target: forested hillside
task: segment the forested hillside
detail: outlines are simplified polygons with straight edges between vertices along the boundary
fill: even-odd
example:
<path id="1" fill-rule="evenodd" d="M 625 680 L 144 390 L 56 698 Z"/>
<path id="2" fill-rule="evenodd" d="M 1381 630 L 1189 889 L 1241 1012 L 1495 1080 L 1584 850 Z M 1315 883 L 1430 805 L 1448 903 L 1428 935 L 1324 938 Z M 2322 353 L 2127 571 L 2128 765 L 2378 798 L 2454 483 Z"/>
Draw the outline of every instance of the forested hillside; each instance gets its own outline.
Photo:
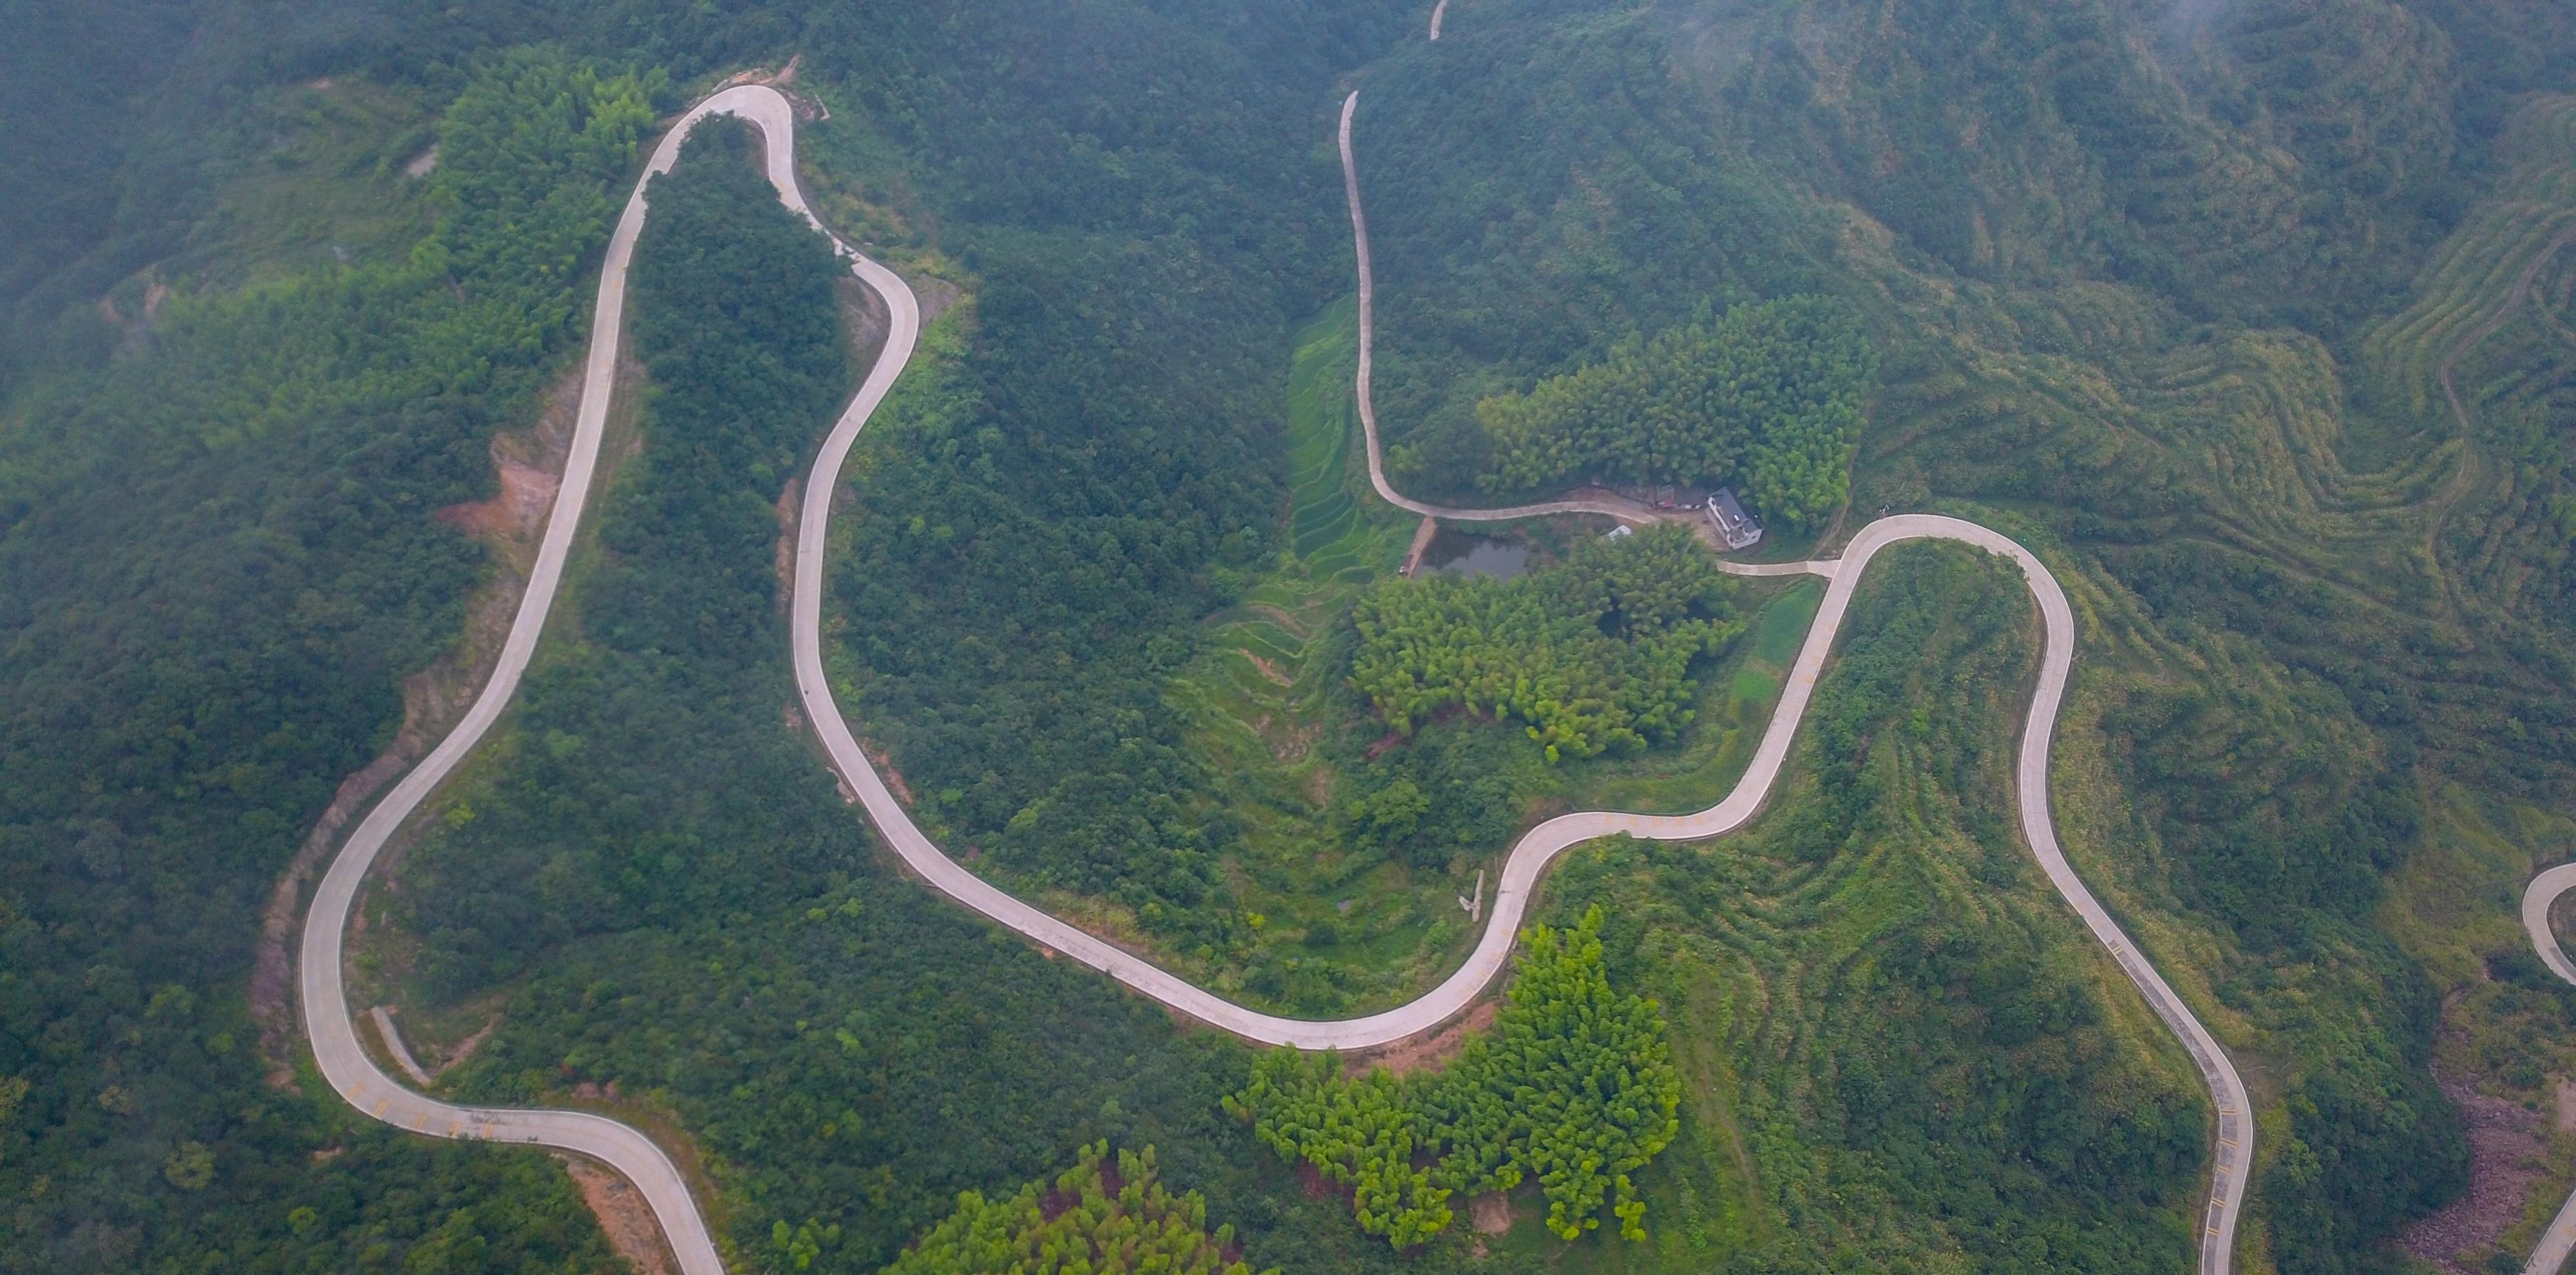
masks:
<path id="1" fill-rule="evenodd" d="M 2093 762 L 2063 817 L 2094 832 L 2088 868 L 2126 908 L 2171 915 L 2147 928 L 2243 1057 L 2278 1078 L 2270 1167 L 2256 1186 L 2263 1245 L 2284 1270 L 2352 1270 L 2410 1215 L 2460 1190 L 2466 1149 L 2427 1068 L 2439 1019 L 2437 988 L 2374 920 L 2385 875 L 2418 851 L 2568 800 L 2575 750 L 2558 595 L 2569 539 L 2546 511 L 2564 487 L 2547 407 L 2554 364 L 2504 344 L 2559 327 L 2545 261 L 2526 310 L 2510 310 L 2517 277 L 2576 208 L 2537 166 L 2553 105 L 2472 85 L 2499 59 L 2529 88 L 2567 88 L 2565 53 L 2507 47 L 2506 29 L 2559 30 L 2537 7 L 2356 3 L 2189 6 L 2155 18 L 2111 5 L 1697 6 L 1572 14 L 1557 6 L 1490 4 L 1373 76 L 1358 115 L 1360 167 L 1381 259 L 1382 410 L 1421 483 L 1452 486 L 1482 467 L 1470 405 L 1601 358 L 1602 345 L 1672 321 L 1654 308 L 1737 287 L 1810 291 L 1860 308 L 1887 361 L 1855 471 L 1854 510 L 1944 508 L 2024 528 L 2087 584 L 2098 632 L 2064 750 Z M 2545 856 L 2565 836 L 2544 819 L 2485 852 Z M 1775 250 L 1729 254 L 1713 246 L 1767 223 Z M 1780 173 L 1767 200 L 1717 179 Z M 2465 401 L 2455 413 L 2443 387 L 2455 358 Z"/>
<path id="2" fill-rule="evenodd" d="M 1167 1168 L 1260 1228 L 1244 1241 L 1263 1265 L 1303 1252 L 1302 1269 L 1331 1267 L 1332 1240 L 1269 1234 L 1270 1212 L 1241 1201 L 1257 1163 L 1215 1106 L 1238 1052 L 1181 1037 L 1155 1011 L 1081 972 L 1004 941 L 876 865 L 861 825 L 780 713 L 790 697 L 770 493 L 829 420 L 845 374 L 828 245 L 776 202 L 733 131 L 715 125 L 692 139 L 673 174 L 659 178 L 631 277 L 635 350 L 653 384 L 633 455 L 608 482 L 596 533 L 564 598 L 575 624 L 530 671 L 521 706 L 484 767 L 450 793 L 389 892 L 365 903 L 378 936 L 357 963 L 426 1021 L 455 1003 L 497 1028 L 443 1082 L 462 1099 L 509 1104 L 602 1104 L 621 1116 L 677 1127 L 711 1176 L 710 1210 L 752 1270 L 875 1271 L 941 1222 L 965 1191 L 1007 1192 L 1101 1137 L 1159 1145 Z"/>
<path id="3" fill-rule="evenodd" d="M 1385 582 L 1355 603 L 1351 680 L 1396 732 L 1410 735 L 1415 724 L 1451 709 L 1520 722 L 1550 761 L 1612 752 L 1632 754 L 1679 737 L 1693 715 L 1692 667 L 1742 632 L 1730 615 L 1734 581 L 1720 574 L 1689 531 L 1667 526 L 1622 540 L 1580 541 L 1562 563 L 1511 581 L 1433 579 Z"/>
<path id="4" fill-rule="evenodd" d="M 0 835 L 0 1073 L 28 1086 L 0 1135 L 8 1214 L 0 1270 L 126 1270 L 227 1259 L 250 1269 L 289 1269 L 469 1242 L 548 1270 L 601 1270 L 609 1260 L 567 1186 L 535 1156 L 431 1153 L 270 1083 L 244 1003 L 262 899 L 337 785 L 386 745 L 402 709 L 396 683 L 454 642 L 483 554 L 434 511 L 485 494 L 490 435 L 518 422 L 578 327 L 576 262 L 606 237 L 608 208 L 652 113 L 643 85 L 538 54 L 495 61 L 445 114 L 445 167 L 422 198 L 436 225 L 412 258 L 169 300 L 149 333 L 102 366 L 61 368 L 12 400 L 0 444 Z"/>
<path id="5" fill-rule="evenodd" d="M 1820 523 L 1842 505 L 1853 446 L 1874 384 L 1875 352 L 1845 314 L 1810 297 L 1736 306 L 1717 321 L 1681 327 L 1614 348 L 1606 361 L 1539 382 L 1531 391 L 1487 398 L 1476 406 L 1499 468 L 1478 478 L 1488 492 L 1559 490 L 1580 476 L 1605 477 L 1626 486 L 1678 481 L 1697 487 L 1737 486 L 1758 515 L 1796 529 Z"/>
<path id="6" fill-rule="evenodd" d="M 1541 925 L 1527 933 L 1507 1002 L 1487 1033 L 1468 1040 L 1460 1057 L 1437 1071 L 1401 1081 L 1377 1068 L 1356 1082 L 1341 1075 L 1339 1054 L 1274 1050 L 1258 1059 L 1246 1089 L 1227 1098 L 1226 1110 L 1251 1123 L 1259 1140 L 1283 1156 L 1306 1160 L 1332 1180 L 1352 1189 L 1360 1225 L 1402 1250 L 1437 1236 L 1454 1217 L 1449 1198 L 1537 1184 L 1547 1203 L 1546 1228 L 1565 1240 L 1599 1229 L 1605 1208 L 1623 1239 L 1645 1239 L 1644 1211 L 1632 1179 L 1674 1138 L 1680 1087 L 1659 1005 L 1609 986 L 1600 937 L 1604 916 L 1596 907 L 1568 932 Z"/>
<path id="7" fill-rule="evenodd" d="M 2576 846 L 2576 17 L 2555 0 L 1818 0 L 1455 0 L 1430 44 L 1427 7 L 1338 0 L 1095 0 L 1019 9 L 914 0 L 441 5 L 118 0 L 0 15 L 0 624 L 0 1271 L 617 1270 L 566 1176 L 534 1153 L 416 1143 L 343 1111 L 248 1004 L 261 907 L 341 782 L 441 711 L 411 674 L 466 678 L 515 552 L 476 518 L 534 426 L 586 325 L 600 242 L 654 123 L 734 71 L 795 65 L 807 185 L 832 223 L 913 277 L 936 320 L 840 494 L 826 620 L 843 709 L 941 843 L 997 877 L 1249 1002 L 1332 1015 L 1435 979 L 1468 931 L 1452 902 L 1521 826 L 1574 805 L 1705 803 L 1729 781 L 1814 601 L 1765 581 L 1724 603 L 1679 563 L 1645 583 L 1690 601 L 1648 622 L 1562 588 L 1597 528 L 1507 528 L 1536 569 L 1520 581 L 1387 583 L 1411 528 L 1369 496 L 1348 408 L 1350 252 L 1331 126 L 1347 89 L 1376 257 L 1377 405 L 1399 487 L 1468 504 L 1602 479 L 1735 482 L 1783 533 L 1832 543 L 1883 508 L 1966 515 L 2028 543 L 2066 583 L 2082 628 L 2051 801 L 2073 860 L 2253 1082 L 2260 1132 L 2240 1269 L 2403 1270 L 2396 1238 L 2473 1172 L 2461 1107 L 2539 1113 L 2576 1068 L 2576 1009 L 2529 969 L 2511 907 L 2527 873 Z M 778 507 L 837 403 L 872 320 L 728 141 L 711 134 L 661 186 L 630 309 L 633 380 L 604 493 L 525 697 L 368 902 L 361 987 L 398 1005 L 453 1097 L 600 1104 L 679 1146 L 741 1270 L 945 1269 L 972 1243 L 1066 1245 L 1154 1223 L 1184 1265 L 1265 1270 L 2174 1270 L 2191 1247 L 2208 1112 L 2183 1056 L 2036 875 L 2014 833 L 2006 761 L 2031 662 L 2027 604 L 2009 572 L 1956 551 L 1906 551 L 1872 570 L 1782 786 L 1758 824 L 1714 847 L 1597 846 L 1551 876 L 1539 919 L 1573 933 L 1597 904 L 1601 986 L 1659 1002 L 1678 1125 L 1630 1180 L 1564 1193 L 1558 1240 L 1538 1181 L 1446 1229 L 1316 1191 L 1223 1104 L 1254 1056 L 997 933 L 894 874 L 795 731 L 776 590 Z M 1694 650 L 1627 669 L 1636 748 L 1603 749 L 1556 697 L 1509 698 L 1449 676 L 1544 612 L 1593 655 L 1686 628 Z M 2455 1253 L 2458 1264 L 2515 1266 L 2567 1177 L 2552 1169 Z M 1111 1207 L 1104 1143 L 1154 1151 L 1169 1193 Z"/>

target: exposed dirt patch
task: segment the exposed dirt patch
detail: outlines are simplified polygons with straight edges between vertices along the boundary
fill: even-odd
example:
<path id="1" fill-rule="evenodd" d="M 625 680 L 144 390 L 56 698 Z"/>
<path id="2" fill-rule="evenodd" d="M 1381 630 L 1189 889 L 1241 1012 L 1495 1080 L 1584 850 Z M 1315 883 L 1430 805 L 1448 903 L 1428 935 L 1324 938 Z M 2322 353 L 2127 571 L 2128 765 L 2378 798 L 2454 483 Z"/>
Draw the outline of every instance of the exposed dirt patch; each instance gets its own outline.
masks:
<path id="1" fill-rule="evenodd" d="M 859 741 L 863 753 L 894 795 L 908 808 L 915 806 L 915 798 L 903 776 L 894 766 L 886 749 L 862 737 Z"/>
<path id="2" fill-rule="evenodd" d="M 480 540 L 514 542 L 539 531 L 559 489 L 559 475 L 509 456 L 505 436 L 495 439 L 493 454 L 501 491 L 490 500 L 450 506 L 439 511 L 437 516 Z"/>
<path id="3" fill-rule="evenodd" d="M 719 88 L 727 88 L 745 84 L 756 84 L 783 89 L 795 84 L 801 64 L 801 52 L 792 56 L 784 67 L 774 72 L 764 68 L 754 68 L 733 74 L 720 83 Z"/>
<path id="4" fill-rule="evenodd" d="M 1278 667 L 1276 663 L 1247 651 L 1239 652 L 1264 678 L 1281 687 L 1289 687 L 1293 685 L 1293 679 Z"/>
<path id="5" fill-rule="evenodd" d="M 2576 1080 L 2561 1078 L 2556 1081 L 2554 1089 L 2556 1127 L 2561 1133 L 2576 1134 Z"/>
<path id="6" fill-rule="evenodd" d="M 627 1261 L 639 1275 L 673 1275 L 675 1267 L 648 1202 L 623 1176 L 588 1159 L 570 1155 L 559 1155 L 588 1208 L 595 1214 L 613 1251 Z"/>
<path id="7" fill-rule="evenodd" d="M 408 177 L 417 178 L 426 176 L 434 170 L 440 158 L 440 147 L 434 143 L 404 164 L 401 171 Z"/>
<path id="8" fill-rule="evenodd" d="M 481 1027 L 443 1052 L 432 1050 L 435 1060 L 428 1065 L 434 1079 L 467 1060 L 490 1038 L 502 1021 L 497 1013 Z"/>
<path id="9" fill-rule="evenodd" d="M 835 279 L 834 288 L 840 312 L 842 327 L 847 336 L 855 367 L 862 369 L 872 367 L 890 332 L 891 316 L 883 298 L 856 278 L 846 275 Z"/>
<path id="10" fill-rule="evenodd" d="M 793 592 L 796 540 L 801 478 L 790 478 L 775 508 L 780 530 L 774 558 L 778 589 L 775 601 L 780 614 L 789 612 Z"/>
<path id="11" fill-rule="evenodd" d="M 1289 724 L 1273 734 L 1271 720 L 1266 714 L 1256 727 L 1270 741 L 1270 750 L 1276 760 L 1291 763 L 1300 761 L 1310 754 L 1323 729 L 1322 723 L 1292 719 Z M 1320 788 L 1317 778 L 1310 776 L 1308 783 L 1308 797 L 1320 808 L 1328 798 L 1331 776 L 1329 769 L 1320 769 Z"/>
<path id="12" fill-rule="evenodd" d="M 2398 1239 L 2408 1253 L 2458 1275 L 2474 1275 L 2471 1263 L 2486 1253 L 2507 1230 L 2520 1221 L 2547 1151 L 2543 1116 L 2511 1101 L 2484 1095 L 2437 1075 L 2444 1091 L 2458 1106 L 2473 1155 L 2469 1188 L 2460 1200 L 2410 1226 Z"/>
<path id="13" fill-rule="evenodd" d="M 905 280 L 914 290 L 921 316 L 922 325 L 925 329 L 956 304 L 963 294 L 960 286 L 945 279 L 924 275 Z"/>
<path id="14" fill-rule="evenodd" d="M 1489 997 L 1474 1004 L 1465 1014 L 1435 1032 L 1386 1047 L 1382 1050 L 1348 1055 L 1345 1071 L 1355 1077 L 1381 1067 L 1396 1075 L 1437 1068 L 1459 1056 L 1469 1038 L 1491 1028 L 1497 1016 L 1500 1001 Z"/>
<path id="15" fill-rule="evenodd" d="M 1319 764 L 1307 777 L 1303 789 L 1303 795 L 1314 808 L 1320 810 L 1328 808 L 1333 784 L 1336 776 L 1334 770 L 1328 765 Z M 1292 760 L 1288 757 L 1282 756 L 1281 760 Z M 1320 732 L 1320 726 L 1315 731 Z"/>
<path id="16" fill-rule="evenodd" d="M 436 516 L 496 550 L 507 564 L 509 574 L 523 579 L 533 563 L 548 514 L 553 506 L 579 412 L 582 376 L 578 366 L 559 379 L 547 393 L 539 422 L 531 431 L 497 434 L 490 448 L 500 491 L 490 500 L 448 506 Z"/>
<path id="17" fill-rule="evenodd" d="M 538 424 L 532 430 L 498 435 L 491 448 L 502 491 L 494 499 L 439 511 L 439 518 L 463 529 L 492 548 L 504 567 L 468 601 L 466 627 L 457 648 L 401 683 L 404 719 L 389 749 L 343 781 L 277 883 L 264 909 L 248 999 L 272 1087 L 292 1090 L 299 1029 L 294 1017 L 291 939 L 297 929 L 305 887 L 336 846 L 349 821 L 459 720 L 487 679 L 518 607 L 546 513 L 550 510 L 568 451 L 580 397 L 580 370 L 575 367 L 550 389 Z"/>
<path id="18" fill-rule="evenodd" d="M 1499 1236 L 1508 1232 L 1513 1220 L 1513 1209 L 1508 1194 L 1496 1191 L 1471 1196 L 1467 1202 L 1467 1212 L 1474 1232 L 1487 1236 Z"/>
<path id="19" fill-rule="evenodd" d="M 1320 1200 L 1339 1198 L 1347 1201 L 1355 1198 L 1355 1191 L 1351 1188 L 1336 1183 L 1327 1178 L 1310 1162 L 1301 1160 L 1296 1166 L 1295 1175 L 1304 1195 L 1310 1199 Z"/>

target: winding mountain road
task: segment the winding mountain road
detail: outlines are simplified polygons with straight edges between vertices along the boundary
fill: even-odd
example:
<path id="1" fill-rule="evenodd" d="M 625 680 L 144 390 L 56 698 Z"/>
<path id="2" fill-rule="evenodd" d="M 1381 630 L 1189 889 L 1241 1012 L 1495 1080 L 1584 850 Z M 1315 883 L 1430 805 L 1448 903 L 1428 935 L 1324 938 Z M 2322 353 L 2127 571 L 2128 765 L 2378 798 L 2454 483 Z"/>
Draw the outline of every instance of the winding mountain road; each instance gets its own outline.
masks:
<path id="1" fill-rule="evenodd" d="M 1392 1010 L 1339 1022 L 1292 1019 L 1243 1008 L 1007 894 L 947 857 L 920 830 L 867 759 L 835 704 L 820 653 L 823 559 L 833 495 L 850 447 L 909 359 L 921 327 L 915 295 L 895 273 L 842 245 L 856 275 L 887 302 L 891 328 L 875 365 L 821 447 L 803 493 L 792 585 L 792 660 L 804 709 L 836 768 L 890 847 L 926 882 L 965 906 L 1181 1012 L 1250 1040 L 1307 1049 L 1361 1049 L 1402 1040 L 1438 1027 L 1462 1011 L 1502 972 L 1545 866 L 1569 848 L 1612 833 L 1668 841 L 1704 840 L 1737 829 L 1755 815 L 1777 779 L 1860 577 L 1881 549 L 1916 539 L 1954 540 L 2009 558 L 2024 572 L 2046 628 L 2042 666 L 2023 732 L 2015 781 L 2024 834 L 2048 877 L 2190 1053 L 2215 1099 L 2218 1115 L 2214 1178 L 2199 1249 L 2202 1275 L 2226 1275 L 2253 1140 L 2246 1092 L 2224 1051 L 2111 919 L 2067 863 L 2054 834 L 2048 803 L 2048 751 L 2072 662 L 2076 624 L 2066 595 L 2038 558 L 2003 534 L 1957 518 L 1917 514 L 1882 519 L 1863 528 L 1837 560 L 1729 568 L 1744 574 L 1816 574 L 1831 583 L 1752 763 L 1733 792 L 1711 808 L 1682 816 L 1583 811 L 1532 828 L 1509 851 L 1481 941 L 1457 972 L 1419 999 Z M 464 1107 L 425 1097 L 394 1083 L 366 1054 L 354 1029 L 342 981 L 346 921 L 366 873 L 390 836 L 487 733 L 509 702 L 544 626 L 595 470 L 621 332 L 626 272 L 646 210 L 640 181 L 613 234 L 603 269 L 573 448 L 533 573 L 493 676 L 459 726 L 366 817 L 325 874 L 306 920 L 299 975 L 305 1024 L 323 1076 L 348 1102 L 377 1119 L 434 1136 L 524 1142 L 578 1152 L 609 1164 L 633 1180 L 656 1213 L 684 1275 L 718 1275 L 725 1268 L 674 1161 L 642 1133 L 591 1112 Z M 1494 510 L 1451 509 L 1406 499 L 1386 481 L 1369 389 L 1372 283 L 1349 136 L 1356 94 L 1342 109 L 1341 139 L 1359 266 L 1361 337 L 1357 386 L 1373 486 L 1389 503 L 1434 517 L 1484 521 L 1572 511 L 1636 518 L 1638 509 L 1610 502 L 1564 501 Z M 785 98 L 766 86 L 740 86 L 700 102 L 656 148 L 645 176 L 667 170 L 690 128 L 711 115 L 741 116 L 765 134 L 767 174 L 783 202 L 814 221 L 795 183 L 793 114 Z"/>
<path id="2" fill-rule="evenodd" d="M 2548 916 L 2558 897 L 2576 887 L 2576 863 L 2553 867 L 2538 874 L 2526 888 L 2520 912 L 2526 933 L 2540 959 L 2560 979 L 2576 985 L 2576 968 L 2553 933 Z M 2548 1227 L 2523 1269 L 2524 1275 L 2555 1275 L 2563 1269 L 2572 1251 L 2576 1251 L 2576 1193 L 2571 1193 Z"/>
<path id="3" fill-rule="evenodd" d="M 1535 828 L 1516 845 L 1506 863 L 1492 922 L 1466 968 L 1414 1005 L 1446 1001 L 1490 953 L 1498 968 L 1540 868 L 1571 844 L 1616 832 L 1660 840 L 1697 840 L 1730 831 L 1751 817 L 1775 780 L 1857 580 L 1880 548 L 1909 539 L 1944 539 L 1966 543 L 2009 559 L 2021 568 L 2039 606 L 2046 633 L 2041 675 L 2025 722 L 2016 776 L 2016 795 L 2024 836 L 2052 883 L 2193 1058 L 2216 1107 L 2212 1181 L 2199 1239 L 2200 1275 L 2227 1275 L 2252 1154 L 2253 1128 L 2248 1093 L 2226 1052 L 2095 899 L 2063 855 L 2049 814 L 2048 754 L 2072 659 L 2075 623 L 2065 593 L 2035 554 L 2000 533 L 1964 520 L 1932 515 L 1898 515 L 1864 526 L 1838 560 L 1788 564 L 1720 564 L 1733 573 L 1747 575 L 1819 574 L 1833 581 L 1750 768 L 1726 800 L 1692 816 L 1658 817 L 1592 812 L 1564 816 Z M 1353 230 L 1359 290 L 1356 392 L 1372 485 L 1387 502 L 1429 517 L 1483 522 L 1562 513 L 1594 513 L 1634 519 L 1639 511 L 1618 501 L 1566 500 L 1496 509 L 1452 509 L 1409 499 L 1392 489 L 1384 470 L 1372 398 L 1374 295 L 1370 247 L 1352 139 L 1359 93 L 1349 93 L 1340 112 L 1338 143 Z"/>
<path id="4" fill-rule="evenodd" d="M 456 728 L 374 808 L 349 837 L 321 881 L 309 907 L 299 955 L 299 993 L 304 1024 L 322 1077 L 351 1105 L 378 1120 L 430 1136 L 526 1143 L 575 1152 L 609 1164 L 634 1183 L 659 1222 L 682 1275 L 724 1275 L 725 1267 L 682 1173 L 663 1149 L 630 1126 L 589 1112 L 468 1107 L 428 1098 L 398 1084 L 378 1067 L 360 1043 L 346 998 L 342 959 L 347 919 L 367 872 L 393 833 L 472 751 L 505 710 L 542 634 L 595 474 L 621 339 L 627 272 L 646 213 L 645 186 L 652 176 L 668 170 L 695 124 L 713 115 L 733 115 L 754 123 L 767 138 L 766 167 L 782 201 L 811 218 L 795 183 L 792 112 L 784 96 L 764 86 L 725 89 L 697 105 L 659 143 L 612 233 L 602 270 L 573 443 L 535 564 L 492 676 Z M 856 271 L 895 306 L 895 329 L 880 360 L 834 434 L 845 445 L 907 360 L 918 321 L 911 293 L 892 272 L 860 257 Z"/>

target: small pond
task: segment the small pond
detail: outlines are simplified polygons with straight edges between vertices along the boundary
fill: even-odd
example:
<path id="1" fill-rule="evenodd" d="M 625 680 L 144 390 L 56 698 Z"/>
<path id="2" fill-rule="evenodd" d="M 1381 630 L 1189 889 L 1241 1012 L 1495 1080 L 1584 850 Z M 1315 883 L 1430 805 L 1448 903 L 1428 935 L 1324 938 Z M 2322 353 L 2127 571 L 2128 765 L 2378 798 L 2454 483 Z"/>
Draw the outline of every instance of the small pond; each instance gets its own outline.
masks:
<path id="1" fill-rule="evenodd" d="M 1532 548 L 1525 543 L 1452 533 L 1442 530 L 1425 553 L 1423 564 L 1425 569 L 1462 577 L 1510 578 L 1523 574 L 1531 567 Z"/>

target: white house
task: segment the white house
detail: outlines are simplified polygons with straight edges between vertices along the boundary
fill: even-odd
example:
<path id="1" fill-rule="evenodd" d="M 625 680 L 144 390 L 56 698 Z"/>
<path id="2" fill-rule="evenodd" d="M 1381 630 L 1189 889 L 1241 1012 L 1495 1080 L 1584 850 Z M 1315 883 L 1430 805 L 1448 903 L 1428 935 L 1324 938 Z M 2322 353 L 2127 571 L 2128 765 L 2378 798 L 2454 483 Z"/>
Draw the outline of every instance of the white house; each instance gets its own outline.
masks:
<path id="1" fill-rule="evenodd" d="M 1721 489 L 1710 497 L 1705 507 L 1719 537 L 1729 550 L 1741 550 L 1752 546 L 1762 538 L 1763 529 L 1741 506 L 1731 489 Z"/>

